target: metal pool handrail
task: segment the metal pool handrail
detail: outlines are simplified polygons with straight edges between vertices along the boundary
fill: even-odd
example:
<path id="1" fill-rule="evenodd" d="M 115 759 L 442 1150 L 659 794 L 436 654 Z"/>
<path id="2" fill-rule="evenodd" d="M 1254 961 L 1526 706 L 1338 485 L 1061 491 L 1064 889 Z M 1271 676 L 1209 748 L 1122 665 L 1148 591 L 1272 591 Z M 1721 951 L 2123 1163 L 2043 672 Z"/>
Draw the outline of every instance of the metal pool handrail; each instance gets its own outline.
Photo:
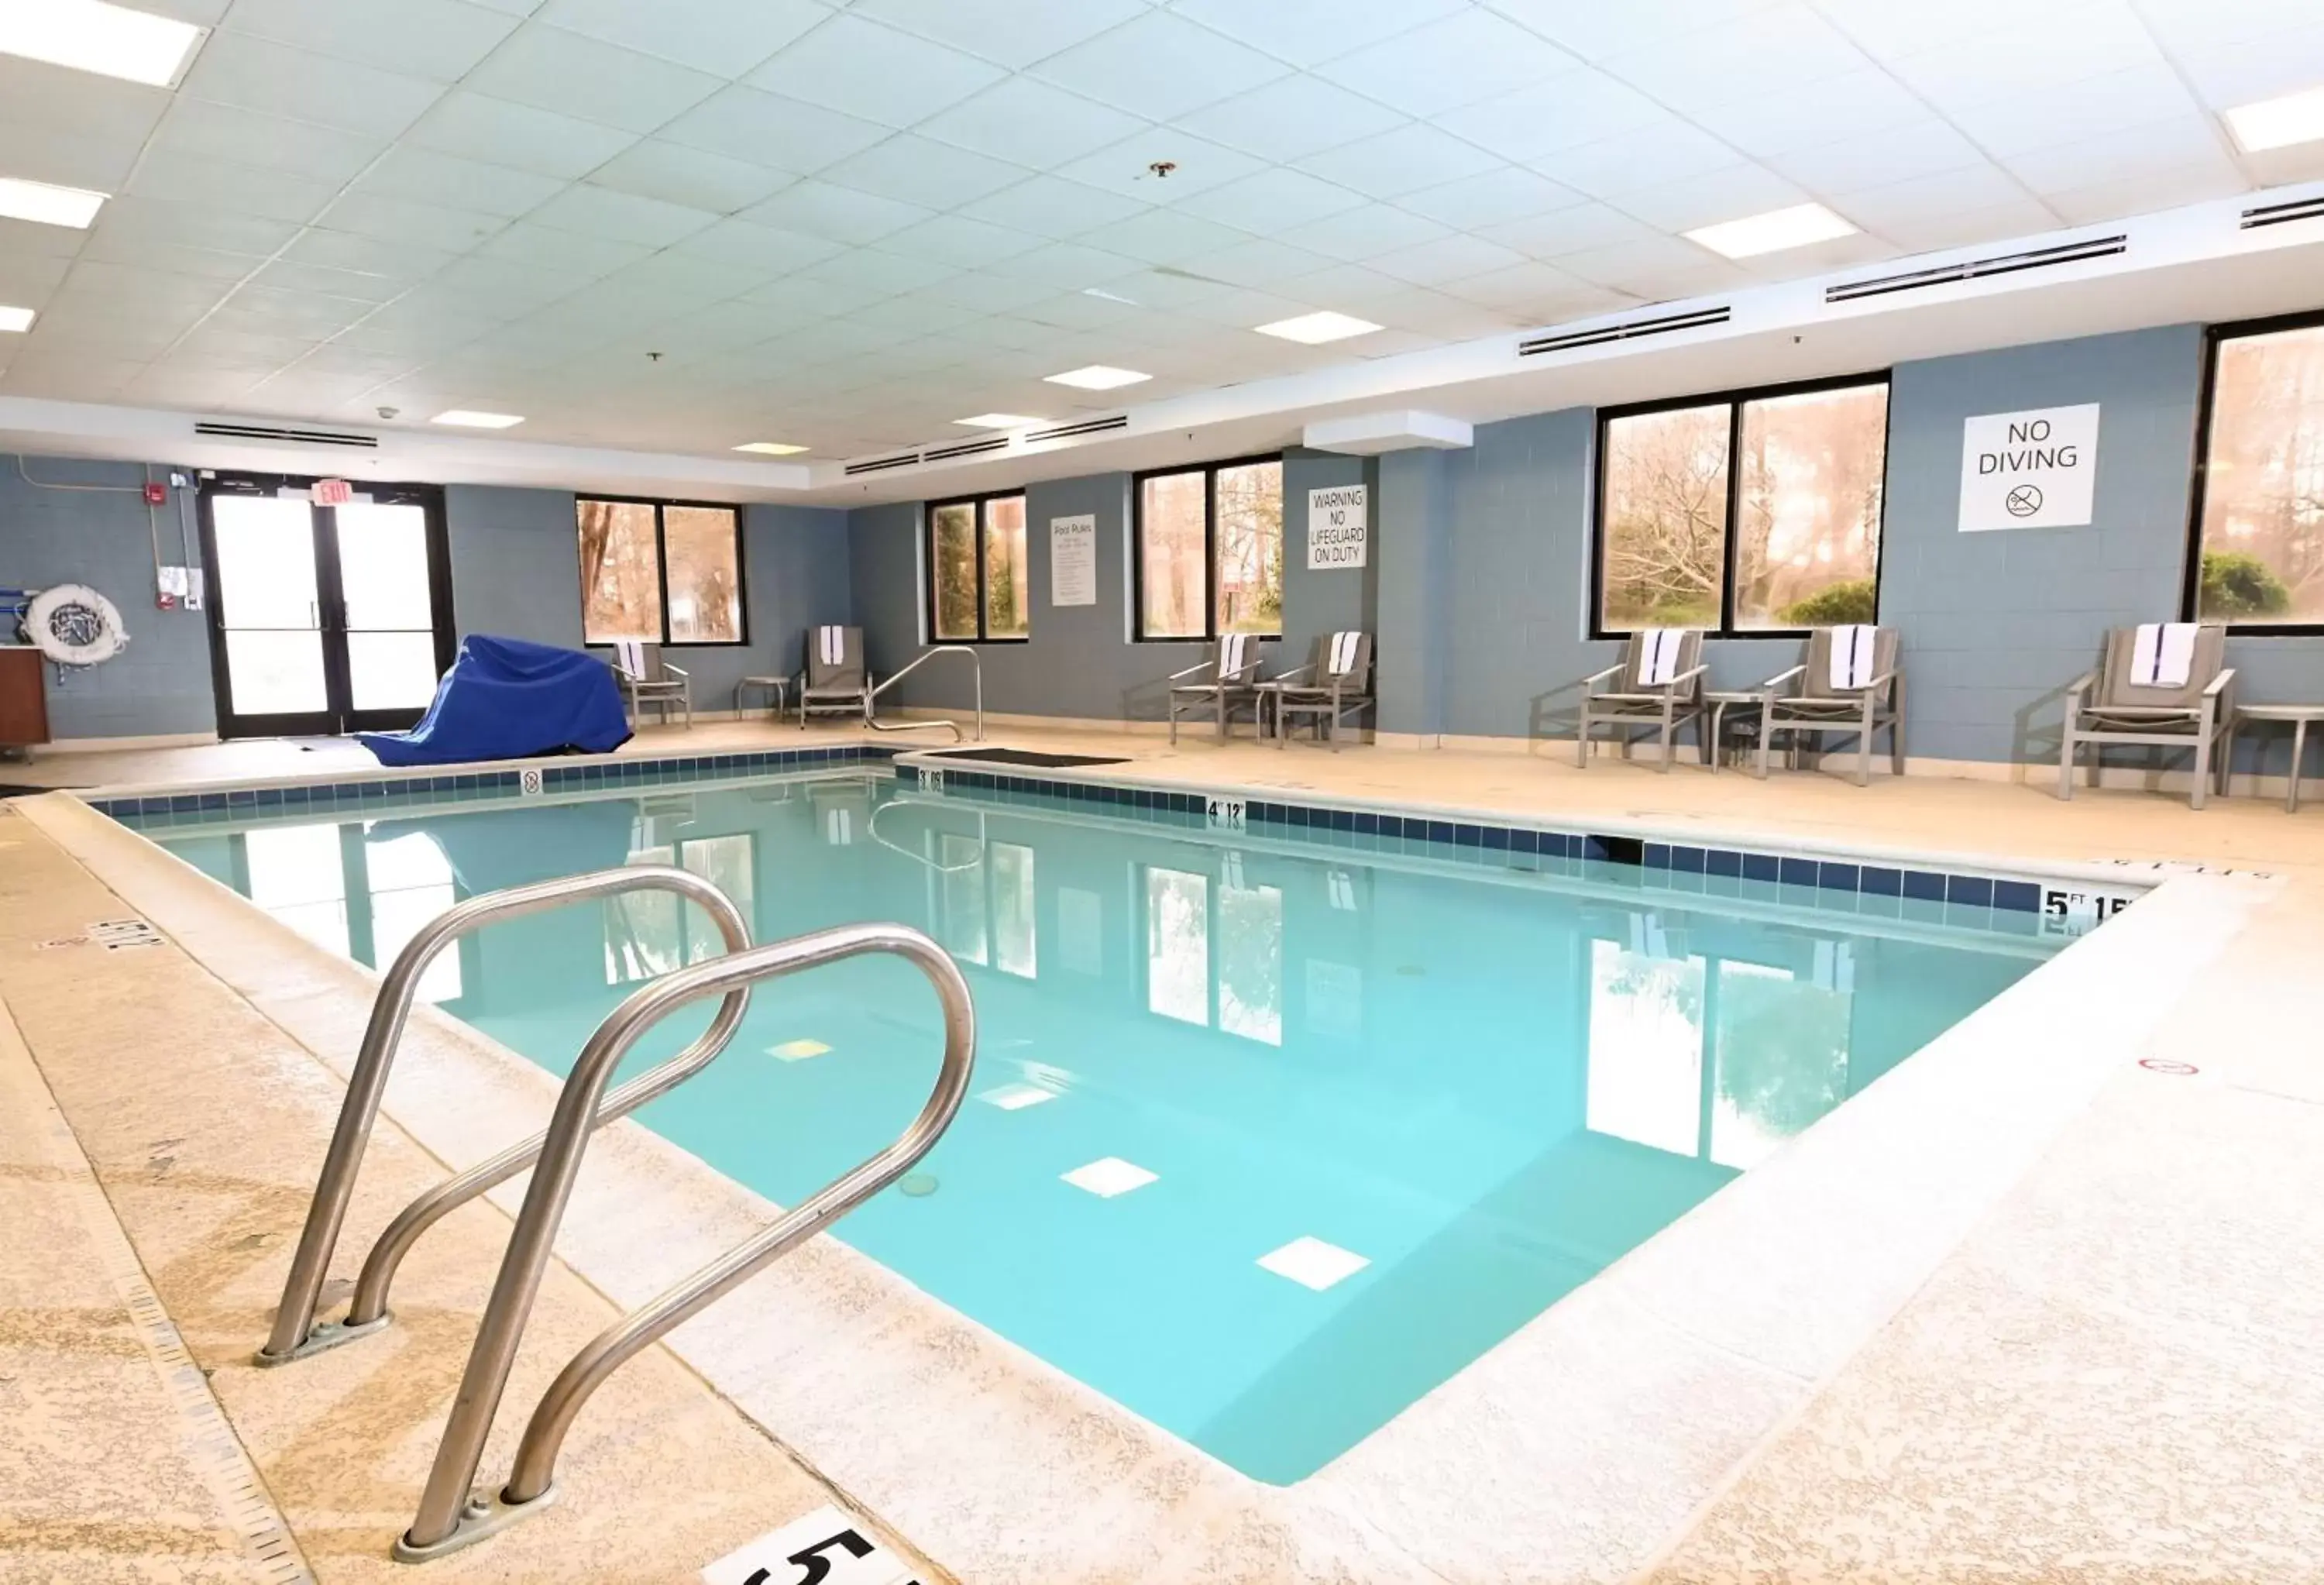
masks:
<path id="1" fill-rule="evenodd" d="M 982 700 L 981 657 L 972 646 L 954 644 L 933 646 L 866 693 L 864 703 L 865 725 L 877 732 L 906 731 L 937 725 L 951 727 L 957 742 L 964 739 L 958 723 L 946 719 L 882 724 L 873 717 L 872 700 L 938 655 L 955 654 L 966 656 L 972 662 L 974 684 L 975 716 L 974 741 L 983 742 L 985 734 Z"/>
<path id="2" fill-rule="evenodd" d="M 974 1056 L 974 1013 L 968 985 L 951 958 L 925 935 L 899 924 L 845 926 L 750 949 L 666 974 L 634 992 L 610 1014 L 588 1040 L 567 1079 L 469 1358 L 412 1525 L 392 1548 L 398 1562 L 424 1562 L 482 1539 L 553 1499 L 555 1461 L 566 1432 L 591 1395 L 623 1362 L 907 1172 L 939 1138 L 963 1103 Z M 870 953 L 899 954 L 919 968 L 937 991 L 946 1031 L 936 1084 L 917 1117 L 895 1142 L 837 1178 L 767 1228 L 598 1335 L 565 1367 L 540 1398 L 524 1432 L 509 1482 L 495 1502 L 471 1498 L 477 1467 L 595 1121 L 597 1100 L 611 1074 L 638 1039 L 669 1013 L 703 997 Z"/>
<path id="3" fill-rule="evenodd" d="M 404 946 L 381 983 L 267 1343 L 255 1357 L 258 1365 L 282 1365 L 374 1331 L 386 1323 L 385 1297 L 397 1264 L 413 1241 L 440 1216 L 521 1170 L 539 1156 L 547 1135 L 537 1135 L 429 1192 L 392 1222 L 364 1265 L 355 1305 L 346 1324 L 314 1323 L 319 1295 L 420 978 L 442 948 L 484 925 L 596 898 L 639 890 L 666 890 L 696 901 L 712 916 L 731 954 L 751 946 L 748 925 L 738 908 L 716 885 L 689 871 L 665 866 L 625 866 L 489 892 L 456 905 L 431 920 Z M 684 1051 L 613 1092 L 590 1126 L 624 1115 L 708 1064 L 731 1040 L 748 1009 L 748 984 L 732 990 L 707 1030 Z"/>

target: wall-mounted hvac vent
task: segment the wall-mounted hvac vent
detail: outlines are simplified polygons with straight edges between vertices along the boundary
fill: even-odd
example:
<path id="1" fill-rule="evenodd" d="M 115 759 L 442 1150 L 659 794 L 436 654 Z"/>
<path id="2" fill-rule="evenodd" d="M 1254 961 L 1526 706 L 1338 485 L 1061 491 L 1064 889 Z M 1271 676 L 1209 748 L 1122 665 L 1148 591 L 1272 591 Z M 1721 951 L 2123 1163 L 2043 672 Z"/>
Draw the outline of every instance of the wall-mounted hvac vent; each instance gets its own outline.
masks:
<path id="1" fill-rule="evenodd" d="M 1825 289 L 1827 305 L 2010 273 L 2046 268 L 2121 254 L 2127 251 L 2126 235 L 2119 234 L 2107 236 L 1841 283 Z"/>
<path id="2" fill-rule="evenodd" d="M 1126 429 L 1129 422 L 1126 413 L 1066 423 L 1026 432 L 1022 438 L 1028 444 L 1076 438 Z"/>
<path id="3" fill-rule="evenodd" d="M 2242 211 L 2239 229 L 2253 229 L 2324 217 L 2324 194 L 2306 198 L 2257 207 Z"/>
<path id="4" fill-rule="evenodd" d="M 888 471 L 916 465 L 922 460 L 918 451 L 881 458 L 844 464 L 844 474 L 849 476 Z"/>
<path id="5" fill-rule="evenodd" d="M 1732 317 L 1729 307 L 1720 307 L 1644 318 L 1570 332 L 1543 336 L 1520 342 L 1517 351 L 1521 358 L 1661 335 L 1725 323 Z"/>
<path id="6" fill-rule="evenodd" d="M 929 462 L 944 461 L 982 455 L 1007 449 L 1010 442 L 1006 435 L 963 442 L 928 450 L 923 455 L 923 460 Z"/>
<path id="7" fill-rule="evenodd" d="M 355 433 L 274 427 L 203 420 L 194 424 L 196 435 L 292 444 L 377 448 L 380 443 L 377 437 Z"/>

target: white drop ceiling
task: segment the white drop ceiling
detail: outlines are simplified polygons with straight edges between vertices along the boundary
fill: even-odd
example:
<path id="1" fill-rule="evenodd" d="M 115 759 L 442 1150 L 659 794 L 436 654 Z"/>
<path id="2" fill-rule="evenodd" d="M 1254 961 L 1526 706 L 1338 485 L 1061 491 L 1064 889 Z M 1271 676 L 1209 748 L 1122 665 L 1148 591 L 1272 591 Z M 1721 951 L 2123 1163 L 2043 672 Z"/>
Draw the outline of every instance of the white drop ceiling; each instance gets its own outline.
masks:
<path id="1" fill-rule="evenodd" d="M 2224 108 L 2324 83 L 2324 13 L 2301 0 L 130 0 L 214 29 L 175 91 L 0 57 L 0 174 L 115 193 L 88 232 L 0 220 L 0 301 L 40 311 L 29 335 L 0 335 L 0 395 L 382 427 L 459 408 L 525 415 L 515 439 L 722 457 L 745 441 L 793 441 L 822 461 L 957 436 L 954 419 L 993 410 L 1065 419 L 1120 404 L 1042 379 L 1091 363 L 1148 371 L 1139 402 L 1410 353 L 1503 331 L 2199 202 L 2324 174 L 2324 143 L 2244 156 L 2218 122 Z M 1688 229 L 1813 200 L 1853 221 L 1863 235 L 1736 263 L 1683 238 Z M 1380 323 L 1379 334 L 1311 347 L 1255 334 L 1254 326 L 1326 309 Z"/>

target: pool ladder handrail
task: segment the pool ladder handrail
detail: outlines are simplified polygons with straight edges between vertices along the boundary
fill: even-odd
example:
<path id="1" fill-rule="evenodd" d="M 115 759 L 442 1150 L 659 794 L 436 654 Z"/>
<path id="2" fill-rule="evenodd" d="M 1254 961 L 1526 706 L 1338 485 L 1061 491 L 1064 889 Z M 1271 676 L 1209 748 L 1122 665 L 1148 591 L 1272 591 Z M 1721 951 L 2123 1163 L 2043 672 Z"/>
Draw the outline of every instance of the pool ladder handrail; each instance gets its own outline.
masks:
<path id="1" fill-rule="evenodd" d="M 623 1362 L 905 1174 L 935 1145 L 957 1113 L 967 1090 L 974 1055 L 974 1012 L 968 984 L 953 960 L 927 935 L 902 925 L 868 924 L 840 926 L 743 950 L 662 975 L 632 994 L 605 1018 L 586 1045 L 565 1083 L 469 1358 L 412 1525 L 392 1549 L 397 1562 L 422 1562 L 484 1539 L 554 1500 L 556 1461 L 565 1433 L 589 1397 Z M 493 1500 L 472 1497 L 478 1465 L 590 1136 L 599 1120 L 598 1099 L 615 1067 L 645 1031 L 681 1007 L 715 993 L 733 994 L 762 981 L 873 953 L 902 955 L 927 976 L 942 1006 L 946 1037 L 937 1080 L 921 1110 L 897 1140 L 830 1183 L 767 1227 L 597 1335 L 564 1367 L 537 1404 L 521 1440 L 508 1482 Z"/>
<path id="2" fill-rule="evenodd" d="M 973 741 L 982 742 L 985 737 L 981 657 L 973 647 L 961 644 L 943 644 L 931 647 L 864 694 L 864 725 L 876 732 L 899 732 L 934 726 L 950 727 L 957 742 L 967 740 L 957 723 L 945 718 L 890 723 L 880 723 L 874 716 L 873 703 L 880 695 L 937 656 L 958 653 L 970 659 L 973 674 L 975 728 Z"/>
<path id="3" fill-rule="evenodd" d="M 284 1365 L 376 1332 L 390 1323 L 386 1297 L 398 1265 L 418 1238 L 444 1215 L 523 1170 L 538 1158 L 549 1136 L 539 1133 L 444 1183 L 415 1200 L 387 1226 L 364 1262 L 346 1322 L 316 1323 L 315 1312 L 419 981 L 445 946 L 486 925 L 581 901 L 640 890 L 664 890 L 692 899 L 710 914 L 731 954 L 751 946 L 748 922 L 725 892 L 698 874 L 672 867 L 633 864 L 476 895 L 438 916 L 409 941 L 382 981 L 268 1340 L 254 1359 L 261 1367 Z M 748 1008 L 748 984 L 732 990 L 704 1035 L 675 1056 L 613 1092 L 592 1122 L 593 1128 L 624 1116 L 706 1065 L 733 1038 Z"/>

